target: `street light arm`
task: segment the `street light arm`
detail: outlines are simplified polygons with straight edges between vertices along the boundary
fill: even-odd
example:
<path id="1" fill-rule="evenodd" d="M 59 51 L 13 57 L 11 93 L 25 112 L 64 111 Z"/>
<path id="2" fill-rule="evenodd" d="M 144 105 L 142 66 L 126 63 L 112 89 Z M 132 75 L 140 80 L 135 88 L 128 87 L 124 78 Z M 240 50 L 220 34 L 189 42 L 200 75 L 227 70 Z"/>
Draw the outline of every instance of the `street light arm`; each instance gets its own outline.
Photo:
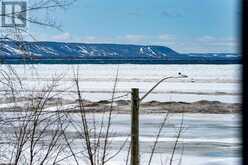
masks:
<path id="1" fill-rule="evenodd" d="M 145 94 L 139 101 L 141 102 L 141 101 L 145 99 L 143 98 L 146 98 L 156 87 L 164 81 L 168 79 L 176 78 L 174 79 L 181 78 L 187 78 L 188 76 L 187 75 L 183 75 L 180 73 L 179 72 L 179 76 L 172 76 L 166 77 L 162 79 L 158 82 L 146 93 Z"/>

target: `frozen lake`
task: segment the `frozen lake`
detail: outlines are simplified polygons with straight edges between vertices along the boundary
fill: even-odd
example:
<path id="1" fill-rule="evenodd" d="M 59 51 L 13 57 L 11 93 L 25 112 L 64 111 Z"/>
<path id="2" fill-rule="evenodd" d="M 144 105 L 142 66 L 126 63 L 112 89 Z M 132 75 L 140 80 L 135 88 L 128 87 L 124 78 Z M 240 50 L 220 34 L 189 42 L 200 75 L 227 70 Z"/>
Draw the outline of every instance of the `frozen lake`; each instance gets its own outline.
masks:
<path id="1" fill-rule="evenodd" d="M 177 164 L 183 151 L 182 161 L 182 165 L 189 165 L 187 164 L 196 165 L 236 165 L 240 164 L 240 149 L 241 145 L 240 140 L 240 119 L 238 115 L 220 115 L 212 114 L 214 115 L 194 114 L 184 114 L 184 130 L 179 140 L 175 160 L 172 164 Z M 140 115 L 140 139 L 141 143 L 140 147 L 141 153 L 141 164 L 146 164 L 147 160 L 150 156 L 151 148 L 155 140 L 155 136 L 162 120 L 165 115 L 157 114 L 153 115 Z M 159 160 L 168 161 L 172 152 L 171 148 L 175 142 L 175 138 L 181 121 L 181 114 L 171 114 L 168 119 L 167 123 L 161 134 L 153 163 L 155 165 L 160 164 Z M 128 124 L 130 121 L 130 117 L 126 115 L 116 115 L 113 119 L 113 130 L 120 130 L 119 135 L 128 134 L 130 129 Z M 113 138 L 114 144 L 119 144 L 126 139 L 119 136 Z M 121 164 L 120 162 L 115 164 Z"/>
<path id="2" fill-rule="evenodd" d="M 187 79 L 171 79 L 161 84 L 145 101 L 155 100 L 160 101 L 183 101 L 190 102 L 202 100 L 218 101 L 235 103 L 240 101 L 240 96 L 241 92 L 240 88 L 241 76 L 240 78 L 241 65 L 143 65 L 121 64 L 119 67 L 119 74 L 116 95 L 123 95 L 129 92 L 134 87 L 140 88 L 141 94 L 147 91 L 158 81 L 163 77 L 176 75 L 180 72 L 189 76 Z M 60 79 L 58 86 L 55 91 L 63 97 L 74 97 L 72 92 L 75 92 L 75 85 L 73 81 L 75 71 L 78 70 L 81 90 L 84 98 L 93 101 L 106 100 L 111 98 L 115 76 L 117 71 L 118 65 L 108 65 L 104 64 L 94 65 L 89 64 L 73 65 L 47 65 L 42 64 L 38 65 L 12 65 L 22 81 L 22 90 L 29 91 L 38 91 L 43 89 L 53 79 Z M 0 69 L 6 69 L 7 65 L 1 65 Z M 4 91 L 5 87 L 0 85 L 0 90 Z M 131 97 L 129 96 L 121 99 L 128 99 Z M 64 91 L 62 95 L 60 91 Z"/>
<path id="3" fill-rule="evenodd" d="M 119 71 L 116 96 L 129 93 L 130 89 L 134 87 L 139 87 L 142 95 L 152 87 L 157 81 L 166 76 L 172 76 L 176 75 L 180 72 L 189 76 L 187 79 L 172 79 L 160 85 L 145 101 L 155 100 L 160 101 L 177 101 L 192 102 L 202 100 L 219 101 L 232 103 L 236 103 L 240 102 L 240 96 L 241 92 L 240 87 L 241 79 L 240 75 L 241 65 L 136 65 L 127 64 L 123 65 L 119 65 Z M 240 155 L 241 147 L 240 133 L 241 125 L 239 114 L 191 114 L 189 113 L 184 115 L 184 130 L 180 138 L 175 158 L 174 165 L 181 159 L 181 165 L 239 165 L 241 159 Z M 115 76 L 117 71 L 118 65 L 40 65 L 13 65 L 8 69 L 9 65 L 0 65 L 0 69 L 8 72 L 11 68 L 11 72 L 16 74 L 9 75 L 8 79 L 15 80 L 15 88 L 20 91 L 18 96 L 22 96 L 44 90 L 50 84 L 52 79 L 58 83 L 53 93 L 57 96 L 72 99 L 77 99 L 75 84 L 73 80 L 75 77 L 74 73 L 78 70 L 79 78 L 79 83 L 83 98 L 93 101 L 106 100 L 110 99 L 113 89 Z M 152 164 L 154 165 L 161 164 L 161 160 L 167 165 L 174 145 L 179 125 L 182 118 L 181 114 L 170 114 L 168 121 L 165 126 L 159 139 L 158 147 L 155 153 Z M 146 164 L 151 151 L 151 147 L 155 140 L 156 134 L 165 114 L 142 114 L 140 117 L 140 136 L 141 164 Z M 130 114 L 114 114 L 112 119 L 111 134 L 111 151 L 117 150 L 130 134 Z M 126 157 L 128 148 L 126 146 L 119 155 L 108 163 L 114 165 L 124 164 Z M 4 138 L 5 134 L 9 135 L 16 128 L 12 126 L 0 128 L 1 133 L 0 142 L 4 142 L 12 139 Z M 70 113 L 70 122 L 79 123 L 80 118 L 77 113 Z M 2 112 L 0 118 L 12 118 L 19 113 Z M 1 97 L 5 97 L 5 94 L 9 92 L 3 82 L 0 86 Z M 76 133 L 74 129 L 69 126 L 67 130 L 72 137 Z M 101 120 L 102 114 L 95 114 L 94 117 L 98 124 Z M 76 137 L 72 144 L 75 146 L 81 146 Z M 91 113 L 88 118 L 91 125 L 93 121 Z M 73 160 L 66 160 L 65 164 L 72 164 Z M 120 98 L 126 100 L 130 99 L 130 95 Z M 3 80 L 3 74 L 1 74 L 0 79 Z M 6 106 L 3 102 L 0 106 Z M 18 83 L 20 79 L 21 84 Z"/>
<path id="4" fill-rule="evenodd" d="M 162 162 L 167 165 L 172 153 L 175 142 L 183 118 L 183 130 L 180 136 L 173 161 L 173 165 L 178 164 L 180 160 L 182 165 L 236 165 L 241 164 L 241 147 L 240 132 L 241 127 L 240 116 L 237 114 L 187 114 L 187 113 L 182 116 L 182 114 L 169 114 L 164 127 L 160 135 L 153 159 L 152 165 L 158 165 Z M 118 151 L 124 143 L 126 144 L 119 154 L 106 164 L 111 165 L 120 165 L 125 164 L 130 142 L 130 114 L 114 114 L 112 117 L 110 131 L 110 144 L 109 146 L 111 154 Z M 166 114 L 140 114 L 140 142 L 141 164 L 147 164 L 157 134 L 161 124 Z M 67 115 L 67 119 L 64 124 L 68 125 L 66 131 L 68 139 L 71 141 L 71 145 L 75 153 L 85 152 L 81 139 L 78 132 L 81 119 L 80 114 L 72 113 Z M 7 125 L 0 128 L 1 133 L 0 140 L 0 144 L 10 143 L 15 136 L 13 135 L 15 128 Z M 87 119 L 89 128 L 92 129 L 96 126 L 96 134 L 98 134 L 101 128 L 100 124 L 102 120 L 103 114 L 100 113 L 96 114 L 87 114 Z M 65 165 L 71 165 L 75 164 L 74 159 L 70 157 L 59 163 Z M 19 116 L 22 114 L 6 112 L 1 114 L 5 118 Z M 78 154 L 78 160 L 80 160 L 80 164 L 87 164 L 84 160 L 84 155 Z M 103 122 L 106 127 L 107 122 L 107 116 L 105 113 Z M 46 114 L 51 120 L 54 118 L 54 114 Z M 49 125 L 47 132 L 50 128 L 56 128 L 56 126 Z M 58 160 L 62 159 L 67 156 L 65 152 L 65 155 L 58 158 Z M 104 136 L 106 132 L 104 130 L 101 136 Z M 3 146 L 0 145 L 1 150 L 4 151 Z M 19 120 L 13 125 L 18 125 Z M 63 139 L 61 143 L 65 143 Z M 43 142 L 42 145 L 47 144 Z"/>

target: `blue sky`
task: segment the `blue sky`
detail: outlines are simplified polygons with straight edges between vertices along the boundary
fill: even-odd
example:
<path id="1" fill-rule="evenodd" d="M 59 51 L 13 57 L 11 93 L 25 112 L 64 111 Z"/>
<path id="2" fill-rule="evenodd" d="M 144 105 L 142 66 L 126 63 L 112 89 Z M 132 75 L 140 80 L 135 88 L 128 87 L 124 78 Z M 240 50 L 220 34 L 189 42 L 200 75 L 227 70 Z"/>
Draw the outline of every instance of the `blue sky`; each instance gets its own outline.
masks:
<path id="1" fill-rule="evenodd" d="M 54 16 L 62 26 L 63 32 L 54 29 L 46 28 L 45 30 L 32 25 L 30 25 L 30 29 L 39 40 L 75 42 L 100 43 L 116 43 L 131 44 L 160 45 L 167 46 L 179 52 L 237 52 L 238 42 L 238 33 L 239 7 L 238 0 L 121 0 L 78 0 L 75 4 L 66 10 L 54 11 L 53 14 Z"/>

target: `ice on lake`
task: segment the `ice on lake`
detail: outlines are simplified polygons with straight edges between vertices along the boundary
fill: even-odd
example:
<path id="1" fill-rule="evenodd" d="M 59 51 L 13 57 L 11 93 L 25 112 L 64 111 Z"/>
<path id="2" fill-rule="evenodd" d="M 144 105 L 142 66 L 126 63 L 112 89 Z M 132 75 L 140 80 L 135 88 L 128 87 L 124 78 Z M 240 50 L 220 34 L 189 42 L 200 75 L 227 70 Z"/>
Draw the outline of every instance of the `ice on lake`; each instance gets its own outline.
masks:
<path id="1" fill-rule="evenodd" d="M 119 68 L 118 82 L 116 91 L 117 95 L 122 95 L 130 92 L 131 88 L 138 87 L 141 93 L 142 94 L 149 90 L 153 85 L 163 77 L 176 75 L 180 72 L 189 76 L 187 79 L 172 79 L 161 84 L 145 101 L 155 100 L 160 101 L 181 101 L 190 102 L 202 100 L 218 101 L 235 103 L 236 102 L 240 102 L 241 88 L 240 81 L 241 83 L 241 65 L 143 65 L 121 64 Z M 75 84 L 73 80 L 75 77 L 75 72 L 78 71 L 80 83 L 80 89 L 82 92 L 84 98 L 93 101 L 106 100 L 111 98 L 118 65 L 93 65 L 89 64 L 75 65 L 47 65 L 41 64 L 39 65 L 12 65 L 18 74 L 23 84 L 23 88 L 27 91 L 41 90 L 53 79 L 60 79 L 58 86 L 56 89 L 58 93 L 64 92 L 60 95 L 66 97 L 64 96 L 72 97 L 71 94 L 75 89 Z M 3 69 L 7 67 L 5 64 L 0 66 Z M 0 90 L 5 88 L 0 86 Z M 124 99 L 129 99 L 129 97 L 125 97 Z"/>
<path id="2" fill-rule="evenodd" d="M 172 79 L 161 84 L 145 101 L 155 100 L 160 101 L 175 101 L 192 102 L 202 100 L 219 101 L 231 103 L 239 103 L 240 99 L 241 91 L 240 87 L 241 79 L 240 75 L 241 65 L 132 65 L 130 64 L 120 65 L 45 65 L 11 65 L 12 69 L 14 69 L 22 83 L 19 90 L 28 93 L 41 92 L 52 80 L 58 80 L 58 85 L 55 90 L 56 97 L 75 98 L 76 89 L 73 80 L 77 71 L 79 75 L 79 83 L 83 98 L 92 101 L 107 100 L 111 98 L 117 69 L 119 66 L 119 71 L 116 95 L 122 95 L 130 92 L 131 88 L 136 87 L 140 88 L 141 95 L 150 89 L 157 81 L 166 76 L 172 76 L 176 75 L 180 72 L 189 76 L 187 79 Z M 175 159 L 175 164 L 181 159 L 182 165 L 235 165 L 240 164 L 241 159 L 240 118 L 239 114 L 184 114 L 184 130 L 182 135 L 179 140 L 178 148 Z M 146 164 L 150 154 L 152 145 L 154 143 L 156 134 L 165 114 L 142 114 L 140 117 L 141 164 Z M 167 123 L 159 139 L 158 147 L 154 156 L 153 163 L 155 165 L 168 161 L 171 154 L 171 149 L 174 143 L 179 124 L 182 118 L 182 114 L 171 114 Z M 130 114 L 113 114 L 111 130 L 116 133 L 111 134 L 112 146 L 112 151 L 117 150 L 124 141 L 129 137 L 130 131 Z M 117 157 L 108 163 L 112 165 L 124 164 L 127 152 L 127 147 Z M 79 122 L 79 117 L 75 114 L 70 114 L 74 122 Z M 17 114 L 6 112 L 1 115 L 8 118 Z M 6 91 L 6 86 L 0 84 L 0 90 L 3 95 Z M 94 118 L 97 122 L 101 120 L 101 114 L 95 114 Z M 5 107 L 10 106 L 10 103 L 1 103 L 0 107 Z M 1 128 L 1 131 L 9 130 L 9 133 L 14 130 L 6 128 Z M 6 70 L 7 65 L 0 65 L 1 69 Z M 130 94 L 122 98 L 126 100 L 130 99 Z M 11 80 L 17 77 L 14 75 L 10 75 Z M 89 114 L 89 121 L 92 122 L 92 116 Z M 68 132 L 73 135 L 73 129 Z M 69 160 L 65 163 L 70 164 Z M 7 139 L 0 138 L 3 141 Z"/>

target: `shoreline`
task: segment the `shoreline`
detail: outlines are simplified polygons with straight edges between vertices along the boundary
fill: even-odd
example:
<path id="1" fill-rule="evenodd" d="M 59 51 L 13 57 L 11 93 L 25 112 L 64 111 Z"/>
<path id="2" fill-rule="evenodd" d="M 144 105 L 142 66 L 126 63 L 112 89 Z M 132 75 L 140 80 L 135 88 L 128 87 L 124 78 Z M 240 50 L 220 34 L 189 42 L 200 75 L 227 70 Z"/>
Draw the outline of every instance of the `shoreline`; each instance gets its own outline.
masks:
<path id="1" fill-rule="evenodd" d="M 152 101 L 141 103 L 140 108 L 140 113 L 146 114 L 159 113 L 192 113 L 221 114 L 240 113 L 241 107 L 241 103 L 225 103 L 217 101 L 213 101 L 201 100 L 202 101 L 190 102 L 192 103 L 186 102 L 178 102 L 172 101 L 168 102 Z M 129 100 L 118 100 L 114 102 L 113 107 L 113 112 L 120 113 L 130 113 L 131 101 Z M 86 107 L 87 111 L 92 111 L 97 110 L 97 107 L 100 107 L 104 105 L 110 106 L 111 102 L 102 100 L 102 101 L 90 103 L 88 107 Z"/>
<path id="2" fill-rule="evenodd" d="M 178 102 L 172 101 L 168 102 L 152 101 L 141 103 L 140 108 L 140 114 L 165 113 L 190 113 L 213 114 L 224 114 L 241 113 L 241 103 L 227 103 L 216 101 L 201 100 L 194 102 Z M 82 100 L 82 102 L 84 109 L 87 113 L 97 113 L 108 112 L 112 108 L 113 113 L 122 114 L 130 114 L 131 100 L 116 100 L 112 103 L 108 100 L 92 101 L 86 100 Z M 49 98 L 43 110 L 41 111 L 48 112 L 58 112 L 75 113 L 79 113 L 80 111 L 78 104 L 78 100 L 71 100 L 60 98 Z M 0 112 L 21 112 L 25 111 L 32 101 L 38 101 L 43 98 L 33 98 L 22 97 L 16 98 L 15 102 L 10 98 L 0 98 Z"/>

